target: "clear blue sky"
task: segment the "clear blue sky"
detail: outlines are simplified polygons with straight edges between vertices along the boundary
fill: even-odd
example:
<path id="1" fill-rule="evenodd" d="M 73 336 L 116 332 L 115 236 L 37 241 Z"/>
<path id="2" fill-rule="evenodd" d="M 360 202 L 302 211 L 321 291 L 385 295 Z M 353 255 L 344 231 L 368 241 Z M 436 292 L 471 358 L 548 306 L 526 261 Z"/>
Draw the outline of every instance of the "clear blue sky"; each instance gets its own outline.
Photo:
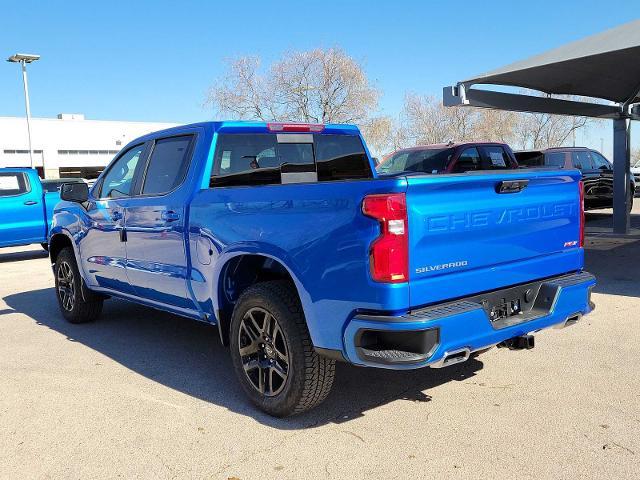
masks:
<path id="1" fill-rule="evenodd" d="M 381 113 L 396 114 L 407 91 L 440 95 L 442 86 L 637 18 L 639 11 L 636 1 L 601 1 L 590 0 L 519 2 L 502 0 L 469 2 L 402 0 L 390 2 L 360 1 L 235 1 L 231 2 L 197 1 L 59 2 L 2 0 L 1 58 L 17 52 L 38 53 L 43 59 L 29 68 L 33 116 L 49 117 L 61 112 L 85 113 L 86 118 L 152 121 L 189 122 L 212 118 L 212 113 L 202 107 L 207 88 L 224 69 L 223 59 L 236 55 L 257 54 L 268 62 L 287 50 L 339 46 L 356 59 L 362 61 L 371 80 L 382 90 Z M 0 117 L 25 115 L 19 67 L 3 62 L 0 66 Z M 600 147 L 600 137 L 605 137 L 605 151 L 610 150 L 611 125 L 607 124 L 592 131 L 589 138 L 594 147 Z"/>

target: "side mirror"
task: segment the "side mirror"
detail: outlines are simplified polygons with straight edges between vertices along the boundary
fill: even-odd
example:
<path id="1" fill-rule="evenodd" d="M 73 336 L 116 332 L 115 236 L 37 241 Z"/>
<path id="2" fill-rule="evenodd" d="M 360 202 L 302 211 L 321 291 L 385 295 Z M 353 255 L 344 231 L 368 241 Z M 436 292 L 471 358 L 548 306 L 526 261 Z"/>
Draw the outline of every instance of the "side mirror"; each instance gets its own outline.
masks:
<path id="1" fill-rule="evenodd" d="M 379 158 L 377 157 L 373 157 L 372 159 L 374 163 L 374 164 L 376 167 L 380 165 L 380 163 L 381 163 Z"/>
<path id="2" fill-rule="evenodd" d="M 62 200 L 79 203 L 83 203 L 87 201 L 89 193 L 88 185 L 84 182 L 78 183 L 67 183 L 63 184 L 60 193 L 60 197 Z"/>

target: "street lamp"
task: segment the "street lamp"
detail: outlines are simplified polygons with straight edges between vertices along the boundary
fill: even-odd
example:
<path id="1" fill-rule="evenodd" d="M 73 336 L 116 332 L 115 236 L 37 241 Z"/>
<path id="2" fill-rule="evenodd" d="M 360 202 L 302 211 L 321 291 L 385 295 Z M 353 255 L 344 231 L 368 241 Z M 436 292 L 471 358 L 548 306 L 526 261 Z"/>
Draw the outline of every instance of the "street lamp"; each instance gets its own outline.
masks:
<path id="1" fill-rule="evenodd" d="M 30 163 L 31 168 L 34 168 L 34 163 L 32 153 L 31 131 L 30 126 L 31 115 L 28 89 L 28 85 L 26 68 L 26 64 L 29 64 L 40 59 L 40 55 L 26 54 L 22 54 L 18 53 L 9 57 L 6 61 L 14 63 L 20 63 L 22 70 L 26 112 L 28 136 L 28 140 Z"/>

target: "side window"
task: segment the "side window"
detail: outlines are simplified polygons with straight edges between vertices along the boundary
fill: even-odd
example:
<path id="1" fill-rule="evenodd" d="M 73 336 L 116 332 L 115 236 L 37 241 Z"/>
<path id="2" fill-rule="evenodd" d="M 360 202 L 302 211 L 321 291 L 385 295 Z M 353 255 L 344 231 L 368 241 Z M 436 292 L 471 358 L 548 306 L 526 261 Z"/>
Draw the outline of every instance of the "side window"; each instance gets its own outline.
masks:
<path id="1" fill-rule="evenodd" d="M 407 161 L 410 152 L 402 152 L 404 153 L 397 154 L 388 159 L 382 163 L 377 167 L 378 172 L 383 174 L 390 172 L 400 172 L 404 171 Z"/>
<path id="2" fill-rule="evenodd" d="M 110 167 L 103 179 L 100 194 L 100 198 L 117 198 L 130 196 L 132 192 L 134 176 L 136 172 L 141 166 L 140 158 L 144 150 L 144 145 L 140 145 L 131 148 L 116 160 Z"/>
<path id="3" fill-rule="evenodd" d="M 61 187 L 62 183 L 54 182 L 42 182 L 42 187 L 45 193 L 51 193 L 59 191 L 60 187 Z"/>
<path id="4" fill-rule="evenodd" d="M 193 137 L 192 135 L 186 135 L 156 140 L 146 170 L 142 194 L 149 195 L 158 195 L 167 193 L 173 190 L 182 183 L 188 169 L 190 158 L 190 147 Z"/>
<path id="5" fill-rule="evenodd" d="M 572 151 L 571 154 L 573 167 L 582 170 L 590 170 L 595 168 L 592 160 L 590 155 L 588 151 L 578 150 L 580 151 Z"/>
<path id="6" fill-rule="evenodd" d="M 591 152 L 591 156 L 593 160 L 596 169 L 605 170 L 611 170 L 612 166 L 606 158 L 597 152 Z"/>
<path id="7" fill-rule="evenodd" d="M 473 148 L 468 148 L 462 152 L 455 163 L 453 170 L 454 173 L 460 173 L 469 171 L 480 170 L 481 168 L 481 160 L 480 155 L 476 147 L 471 147 Z"/>
<path id="8" fill-rule="evenodd" d="M 17 173 L 0 173 L 0 197 L 21 195 L 29 192 L 30 188 L 29 184 L 24 174 L 15 172 Z"/>
<path id="9" fill-rule="evenodd" d="M 363 179 L 372 177 L 371 167 L 363 146 L 361 139 L 357 136 L 345 135 L 326 135 L 320 134 L 314 136 L 316 154 L 317 172 L 319 181 L 326 181 L 352 179 Z"/>
<path id="10" fill-rule="evenodd" d="M 502 169 L 506 169 L 511 168 L 511 160 L 507 152 L 502 147 L 498 146 L 484 146 L 483 149 L 486 157 L 482 163 L 482 169 L 485 170 Z"/>
<path id="11" fill-rule="evenodd" d="M 565 168 L 565 152 L 553 152 L 545 155 L 545 165 L 560 168 Z"/>
<path id="12" fill-rule="evenodd" d="M 524 151 L 520 152 L 516 152 L 515 155 L 519 166 L 524 167 L 538 167 L 545 166 L 545 162 L 544 153 L 537 151 Z"/>

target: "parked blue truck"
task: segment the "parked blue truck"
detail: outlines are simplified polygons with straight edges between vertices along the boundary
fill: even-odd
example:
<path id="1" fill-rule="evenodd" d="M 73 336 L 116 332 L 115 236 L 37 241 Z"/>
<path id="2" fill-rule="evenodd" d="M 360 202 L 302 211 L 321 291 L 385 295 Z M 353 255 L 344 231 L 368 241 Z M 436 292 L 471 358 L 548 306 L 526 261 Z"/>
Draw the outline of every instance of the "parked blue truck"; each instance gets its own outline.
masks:
<path id="1" fill-rule="evenodd" d="M 60 199 L 58 191 L 45 191 L 36 170 L 27 168 L 0 168 L 0 247 L 17 246 L 38 243 L 46 249 L 49 231 L 55 205 Z"/>
<path id="2" fill-rule="evenodd" d="M 593 308 L 590 295 L 596 279 L 584 270 L 582 186 L 578 170 L 526 169 L 433 175 L 423 174 L 378 175 L 359 131 L 355 126 L 236 122 L 210 122 L 163 130 L 132 141 L 108 166 L 90 191 L 83 185 L 63 185 L 62 202 L 56 207 L 49 242 L 57 296 L 63 316 L 72 323 L 95 320 L 106 297 L 118 297 L 216 325 L 223 343 L 229 346 L 235 373 L 246 394 L 260 408 L 276 417 L 298 413 L 317 406 L 330 393 L 337 360 L 357 365 L 394 369 L 449 366 L 496 345 L 514 349 L 533 348 L 533 331 L 572 324 Z"/>

